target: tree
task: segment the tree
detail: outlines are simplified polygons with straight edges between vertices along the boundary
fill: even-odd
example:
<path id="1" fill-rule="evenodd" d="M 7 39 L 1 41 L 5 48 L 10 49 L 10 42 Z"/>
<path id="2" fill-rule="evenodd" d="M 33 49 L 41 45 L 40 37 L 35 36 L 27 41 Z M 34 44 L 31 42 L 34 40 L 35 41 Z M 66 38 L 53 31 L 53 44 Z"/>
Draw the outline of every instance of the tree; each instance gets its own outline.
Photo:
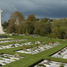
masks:
<path id="1" fill-rule="evenodd" d="M 26 22 L 31 21 L 32 21 L 32 22 L 36 20 L 36 18 L 34 14 L 30 14 L 32 15 L 29 15 L 26 21 Z"/>
<path id="2" fill-rule="evenodd" d="M 10 19 L 15 19 L 16 22 L 17 20 L 17 22 L 22 20 L 23 22 L 24 18 L 24 15 L 20 12 L 16 11 L 12 13 L 10 17 Z"/>
<path id="3" fill-rule="evenodd" d="M 48 22 L 49 19 L 47 18 L 43 18 L 42 20 L 41 18 L 39 22 L 44 23 Z"/>
<path id="4" fill-rule="evenodd" d="M 33 23 L 30 21 L 26 23 L 26 33 L 29 34 L 33 34 L 34 28 L 34 23 Z"/>
<path id="5" fill-rule="evenodd" d="M 62 38 L 66 38 L 67 36 L 67 19 L 60 19 L 58 20 L 54 20 L 51 27 L 53 36 L 55 37 Z"/>
<path id="6" fill-rule="evenodd" d="M 49 23 L 41 23 L 40 31 L 40 35 L 44 35 L 42 36 L 47 35 L 48 35 L 52 32 L 51 29 L 51 24 Z"/>
<path id="7" fill-rule="evenodd" d="M 2 25 L 4 29 L 6 29 L 8 25 L 8 22 L 6 20 Z"/>
<path id="8" fill-rule="evenodd" d="M 16 11 L 11 14 L 8 24 L 9 22 L 8 28 L 7 28 L 10 33 L 14 32 L 15 33 L 21 33 L 22 31 L 22 23 L 24 23 L 24 15 L 17 11 Z M 9 30 L 10 28 L 10 32 Z"/>
<path id="9" fill-rule="evenodd" d="M 12 23 L 8 23 L 8 25 L 7 29 L 9 33 L 13 33 L 14 32 L 15 34 L 16 31 L 14 22 L 10 22 Z"/>
<path id="10" fill-rule="evenodd" d="M 34 34 L 40 34 L 41 23 L 37 22 L 35 22 L 34 25 Z"/>

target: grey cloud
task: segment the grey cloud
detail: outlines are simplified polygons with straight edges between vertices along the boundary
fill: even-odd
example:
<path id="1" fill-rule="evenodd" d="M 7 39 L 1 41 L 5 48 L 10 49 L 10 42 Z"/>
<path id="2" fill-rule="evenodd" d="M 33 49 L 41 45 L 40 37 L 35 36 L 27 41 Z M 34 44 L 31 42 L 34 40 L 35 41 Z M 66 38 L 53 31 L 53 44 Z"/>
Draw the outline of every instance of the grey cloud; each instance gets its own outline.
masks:
<path id="1" fill-rule="evenodd" d="M 31 14 L 35 14 L 37 18 L 38 16 L 39 18 L 42 17 L 40 18 L 44 17 L 55 18 L 67 17 L 66 12 L 67 14 L 67 0 L 0 0 L 0 8 L 3 10 L 2 15 L 2 21 L 8 20 L 10 15 L 11 15 L 11 13 L 15 11 L 19 11 L 27 17 L 27 16 Z"/>

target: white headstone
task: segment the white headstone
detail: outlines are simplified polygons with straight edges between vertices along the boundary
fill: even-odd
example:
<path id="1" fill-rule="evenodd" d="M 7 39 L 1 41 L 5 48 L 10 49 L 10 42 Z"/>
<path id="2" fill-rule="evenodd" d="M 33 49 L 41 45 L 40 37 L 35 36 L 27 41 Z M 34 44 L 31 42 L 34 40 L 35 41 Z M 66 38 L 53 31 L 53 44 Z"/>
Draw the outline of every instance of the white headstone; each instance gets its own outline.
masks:
<path id="1" fill-rule="evenodd" d="M 4 33 L 1 23 L 1 14 L 2 10 L 0 8 L 0 34 L 4 34 Z"/>

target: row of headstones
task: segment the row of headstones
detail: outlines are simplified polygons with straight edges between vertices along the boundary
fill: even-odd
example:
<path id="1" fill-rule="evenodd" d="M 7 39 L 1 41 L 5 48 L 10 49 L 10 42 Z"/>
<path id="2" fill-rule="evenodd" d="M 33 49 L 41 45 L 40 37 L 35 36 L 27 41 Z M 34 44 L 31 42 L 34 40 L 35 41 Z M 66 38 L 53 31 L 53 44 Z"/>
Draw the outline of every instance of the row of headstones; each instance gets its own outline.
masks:
<path id="1" fill-rule="evenodd" d="M 26 39 L 19 39 L 17 40 L 10 40 L 4 41 L 0 41 L 0 43 L 11 42 L 16 41 L 14 42 L 22 41 L 26 41 Z"/>
<path id="2" fill-rule="evenodd" d="M 54 47 L 60 44 L 53 43 L 52 45 L 50 44 L 46 44 L 39 46 L 39 44 L 36 44 L 37 47 L 33 47 L 32 44 L 30 48 L 25 47 L 23 48 L 25 49 L 21 50 L 15 52 L 27 53 L 32 54 L 36 54 L 43 51 Z"/>
<path id="3" fill-rule="evenodd" d="M 12 55 L 1 53 L 0 54 L 0 66 L 2 66 L 15 61 L 20 59 L 24 57 L 19 56 L 18 54 Z"/>
<path id="4" fill-rule="evenodd" d="M 0 38 L 0 40 L 7 40 L 12 39 L 14 38 Z"/>
<path id="5" fill-rule="evenodd" d="M 61 58 L 66 55 L 67 55 L 67 47 L 64 48 L 55 54 L 51 56 L 53 57 L 61 57 Z"/>
<path id="6" fill-rule="evenodd" d="M 13 44 L 9 44 L 5 46 L 0 45 L 0 49 L 4 49 L 9 48 L 19 47 L 25 45 L 35 45 L 31 42 L 26 42 L 24 43 L 20 43 L 22 44 L 17 43 Z M 41 43 L 39 41 L 35 41 L 34 43 Z"/>
<path id="7" fill-rule="evenodd" d="M 67 63 L 57 62 L 55 61 L 45 60 L 41 62 L 34 66 L 35 67 L 67 67 Z"/>

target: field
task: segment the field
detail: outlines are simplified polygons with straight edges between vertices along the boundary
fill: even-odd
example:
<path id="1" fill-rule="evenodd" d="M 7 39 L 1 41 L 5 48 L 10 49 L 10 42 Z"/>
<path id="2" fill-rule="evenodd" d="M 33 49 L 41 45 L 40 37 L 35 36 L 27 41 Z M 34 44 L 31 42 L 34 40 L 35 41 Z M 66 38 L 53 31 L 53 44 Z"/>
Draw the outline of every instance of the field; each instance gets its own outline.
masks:
<path id="1" fill-rule="evenodd" d="M 7 46 L 11 44 L 20 44 L 18 45 L 14 46 L 16 45 L 10 45 L 13 46 L 8 48 L 6 47 L 2 48 L 4 49 L 1 48 L 0 51 L 1 52 L 5 54 L 8 54 L 13 55 L 17 54 L 22 57 L 24 57 L 11 63 L 7 64 L 1 67 L 28 67 L 32 65 L 42 59 L 44 59 L 48 60 L 49 59 L 53 61 L 63 62 L 67 63 L 67 59 L 52 57 L 51 56 L 51 55 L 57 52 L 63 48 L 67 46 L 67 40 L 65 39 L 59 39 L 55 38 L 54 40 L 54 38 L 50 38 L 41 36 L 6 36 L 11 39 L 2 39 L 0 40 L 1 44 L 0 42 L 1 47 L 4 46 Z M 32 54 L 22 53 L 16 52 L 16 51 L 24 49 L 22 50 L 26 50 L 26 48 L 30 48 L 34 47 L 38 48 L 38 46 L 41 46 L 50 42 L 51 44 L 51 42 L 60 43 L 60 45 L 58 45 L 49 49 L 46 50 L 38 53 L 36 54 Z M 41 42 L 37 45 L 36 46 L 37 42 L 35 45 L 35 41 L 36 43 L 37 41 Z M 25 44 L 29 42 L 33 43 L 29 45 L 30 44 Z M 25 45 L 20 45 L 23 43 Z M 2 41 L 4 42 L 1 42 Z"/>

